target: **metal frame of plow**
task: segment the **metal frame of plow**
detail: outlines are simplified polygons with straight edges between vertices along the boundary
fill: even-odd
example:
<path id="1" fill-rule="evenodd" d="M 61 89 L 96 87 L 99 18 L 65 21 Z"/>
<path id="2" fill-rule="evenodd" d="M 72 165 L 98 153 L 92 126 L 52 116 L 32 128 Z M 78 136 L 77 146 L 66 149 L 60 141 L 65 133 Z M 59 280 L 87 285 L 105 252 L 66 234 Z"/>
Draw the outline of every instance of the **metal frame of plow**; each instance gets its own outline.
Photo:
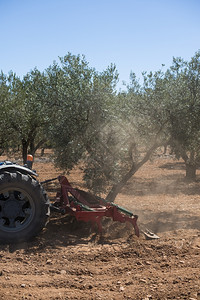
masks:
<path id="1" fill-rule="evenodd" d="M 123 223 L 127 222 L 131 223 L 134 228 L 136 236 L 140 237 L 139 236 L 139 231 L 137 223 L 138 216 L 129 211 L 124 208 L 117 205 L 111 202 L 107 202 L 105 199 L 97 197 L 96 199 L 98 203 L 90 203 L 86 198 L 88 197 L 83 197 L 77 189 L 73 188 L 65 176 L 60 176 L 56 178 L 44 181 L 43 183 L 46 183 L 58 179 L 61 187 L 60 192 L 57 193 L 55 203 L 51 207 L 51 208 L 64 214 L 68 214 L 75 217 L 77 221 L 91 222 L 93 227 L 97 224 L 99 233 L 102 233 L 102 217 L 109 217 L 116 221 Z M 69 196 L 70 193 L 73 197 Z"/>

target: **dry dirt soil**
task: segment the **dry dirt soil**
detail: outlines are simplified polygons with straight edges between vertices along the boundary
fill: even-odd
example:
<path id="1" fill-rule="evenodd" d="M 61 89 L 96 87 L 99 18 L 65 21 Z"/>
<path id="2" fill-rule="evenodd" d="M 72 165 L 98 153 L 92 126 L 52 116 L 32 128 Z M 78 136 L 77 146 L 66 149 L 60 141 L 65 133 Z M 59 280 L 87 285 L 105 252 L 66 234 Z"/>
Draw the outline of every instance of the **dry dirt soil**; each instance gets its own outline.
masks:
<path id="1" fill-rule="evenodd" d="M 174 161 L 172 157 L 162 155 L 142 167 L 128 183 L 116 200 L 117 203 L 129 209 L 139 216 L 138 223 L 141 233 L 139 239 L 135 236 L 132 228 L 127 225 L 104 221 L 104 231 L 102 237 L 92 231 L 87 223 L 76 224 L 72 223 L 69 217 L 53 214 L 45 230 L 30 242 L 13 245 L 0 245 L 0 299 L 131 299 L 200 299 L 200 170 L 196 182 L 188 182 L 184 180 L 185 173 L 183 163 Z M 40 175 L 39 180 L 49 179 L 58 176 L 61 172 L 56 170 L 47 155 L 43 158 L 36 157 L 34 167 Z M 76 169 L 68 176 L 69 180 L 75 187 L 84 188 L 81 178 L 81 171 Z M 146 240 L 142 231 L 146 228 L 153 231 L 161 238 L 154 240 Z M 54 196 L 55 185 L 51 184 L 47 188 L 50 198 Z"/>

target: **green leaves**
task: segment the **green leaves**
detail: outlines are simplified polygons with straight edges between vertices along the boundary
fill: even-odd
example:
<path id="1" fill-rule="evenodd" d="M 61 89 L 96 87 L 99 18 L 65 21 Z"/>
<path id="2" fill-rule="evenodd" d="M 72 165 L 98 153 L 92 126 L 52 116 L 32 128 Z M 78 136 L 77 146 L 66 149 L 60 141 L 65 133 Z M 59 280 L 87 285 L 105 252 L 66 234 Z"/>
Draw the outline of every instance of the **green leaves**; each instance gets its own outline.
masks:
<path id="1" fill-rule="evenodd" d="M 55 76 L 60 79 L 57 81 L 57 85 L 59 108 L 56 115 L 56 123 L 51 132 L 52 139 L 54 143 L 56 163 L 63 168 L 72 168 L 74 164 L 78 162 L 89 148 L 89 145 L 94 143 L 94 142 L 102 123 L 106 120 L 108 114 L 109 106 L 112 106 L 112 101 L 114 93 L 114 88 L 117 78 L 117 74 L 115 66 L 112 65 L 99 74 L 94 68 L 90 68 L 89 65 L 84 56 L 74 56 L 69 53 L 64 58 L 60 58 L 61 64 Z"/>
<path id="2" fill-rule="evenodd" d="M 26 160 L 26 155 L 29 148 L 33 155 L 36 150 L 36 144 L 41 143 L 40 141 L 44 139 L 44 125 L 48 123 L 47 104 L 47 96 L 46 85 L 47 81 L 45 75 L 36 69 L 27 74 L 22 80 L 13 73 L 11 72 L 8 77 L 4 78 L 4 84 L 7 88 L 7 95 L 2 96 L 4 104 L 3 110 L 5 115 L 1 117 L 1 122 L 7 125 L 4 132 L 1 135 L 1 137 L 7 136 L 9 140 L 8 148 L 13 150 L 18 149 L 20 144 L 22 146 L 24 163 Z M 0 91 L 3 92 L 3 86 L 1 86 Z"/>

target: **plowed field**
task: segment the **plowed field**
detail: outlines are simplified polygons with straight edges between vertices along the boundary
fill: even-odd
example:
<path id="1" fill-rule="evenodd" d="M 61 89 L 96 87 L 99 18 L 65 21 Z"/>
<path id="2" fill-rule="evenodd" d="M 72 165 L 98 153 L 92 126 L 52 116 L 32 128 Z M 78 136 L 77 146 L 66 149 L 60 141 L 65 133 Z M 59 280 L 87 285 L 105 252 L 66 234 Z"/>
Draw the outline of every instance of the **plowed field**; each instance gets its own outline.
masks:
<path id="1" fill-rule="evenodd" d="M 12 245 L 0 245 L 0 299 L 8 300 L 13 299 L 143 299 L 200 299 L 200 170 L 196 182 L 188 182 L 184 180 L 185 173 L 183 164 L 174 160 L 169 156 L 161 156 L 143 166 L 128 183 L 116 199 L 116 203 L 129 209 L 139 216 L 138 224 L 141 231 L 147 228 L 155 232 L 161 238 L 154 240 L 146 240 L 142 231 L 139 239 L 135 236 L 132 228 L 128 225 L 114 223 L 104 220 L 104 231 L 102 237 L 92 231 L 87 223 L 73 224 L 68 216 L 52 215 L 46 229 L 35 239 L 27 243 Z M 38 180 L 50 179 L 61 173 L 55 169 L 49 158 L 45 156 L 44 158 L 37 157 L 34 166 L 40 176 Z M 75 169 L 68 178 L 74 187 L 84 188 L 81 177 L 81 170 Z M 55 184 L 50 184 L 47 188 L 50 198 L 54 196 L 56 188 Z"/>

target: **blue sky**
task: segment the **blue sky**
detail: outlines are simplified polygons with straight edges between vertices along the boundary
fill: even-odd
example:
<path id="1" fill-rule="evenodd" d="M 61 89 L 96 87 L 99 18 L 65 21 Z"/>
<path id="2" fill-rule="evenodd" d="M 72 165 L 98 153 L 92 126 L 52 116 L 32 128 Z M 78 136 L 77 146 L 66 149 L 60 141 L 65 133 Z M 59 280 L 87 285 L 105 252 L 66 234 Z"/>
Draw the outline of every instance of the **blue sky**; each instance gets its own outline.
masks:
<path id="1" fill-rule="evenodd" d="M 0 26 L 1 30 L 0 47 L 0 70 L 7 74 L 11 70 L 15 72 L 21 77 L 35 67 L 42 71 L 52 64 L 54 60 L 59 61 L 58 56 L 62 57 L 69 52 L 73 54 L 84 54 L 91 67 L 95 67 L 98 71 L 102 71 L 111 63 L 115 63 L 120 76 L 119 88 L 123 80 L 129 82 L 130 71 L 134 71 L 139 78 L 143 71 L 155 71 L 161 68 L 162 63 L 168 68 L 171 64 L 173 56 L 189 60 L 200 48 L 200 0 L 0 0 Z"/>

